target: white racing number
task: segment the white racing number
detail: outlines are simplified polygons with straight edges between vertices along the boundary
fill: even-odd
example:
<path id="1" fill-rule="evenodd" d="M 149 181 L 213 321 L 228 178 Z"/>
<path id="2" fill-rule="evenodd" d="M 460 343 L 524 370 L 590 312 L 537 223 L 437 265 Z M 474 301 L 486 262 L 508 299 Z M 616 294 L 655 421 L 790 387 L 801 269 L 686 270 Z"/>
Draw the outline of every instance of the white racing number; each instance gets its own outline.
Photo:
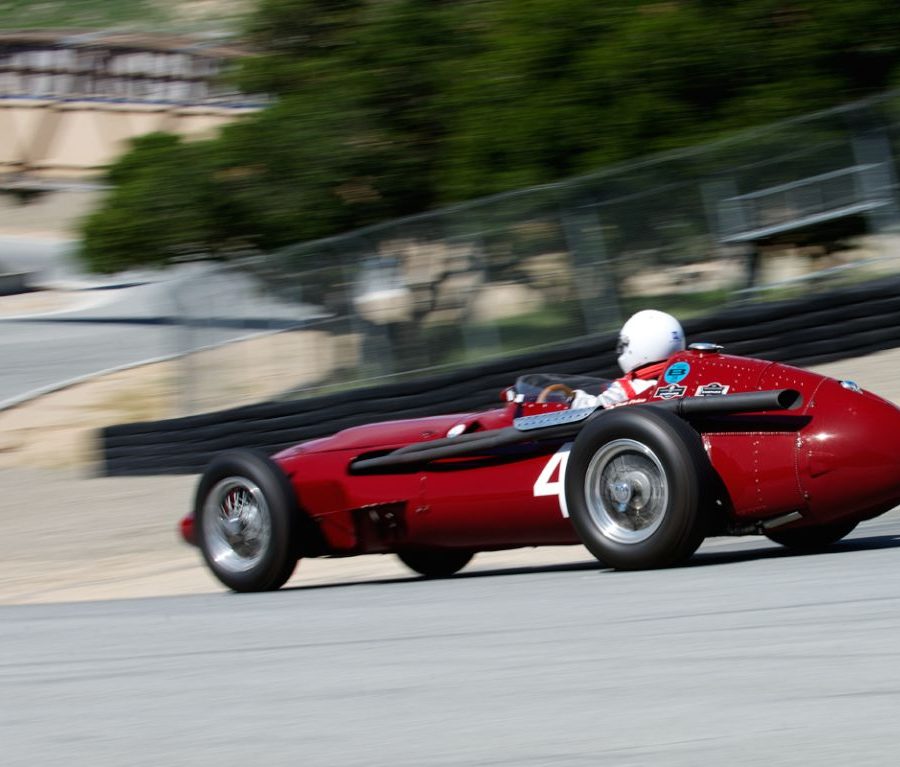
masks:
<path id="1" fill-rule="evenodd" d="M 562 516 L 568 518 L 569 515 L 565 495 L 565 472 L 571 448 L 573 443 L 569 442 L 564 444 L 551 456 L 538 477 L 533 487 L 533 493 L 534 497 L 554 496 L 558 498 L 559 505 Z"/>

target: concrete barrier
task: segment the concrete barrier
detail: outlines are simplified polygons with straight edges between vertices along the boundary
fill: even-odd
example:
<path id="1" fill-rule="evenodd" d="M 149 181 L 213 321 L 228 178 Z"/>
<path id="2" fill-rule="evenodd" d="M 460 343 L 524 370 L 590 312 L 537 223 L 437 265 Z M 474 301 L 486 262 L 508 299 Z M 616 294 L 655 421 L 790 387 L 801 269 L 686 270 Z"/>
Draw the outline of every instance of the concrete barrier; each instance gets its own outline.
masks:
<path id="1" fill-rule="evenodd" d="M 0 296 L 13 295 L 26 292 L 30 289 L 29 282 L 33 276 L 33 272 L 14 272 L 4 273 L 0 272 Z"/>

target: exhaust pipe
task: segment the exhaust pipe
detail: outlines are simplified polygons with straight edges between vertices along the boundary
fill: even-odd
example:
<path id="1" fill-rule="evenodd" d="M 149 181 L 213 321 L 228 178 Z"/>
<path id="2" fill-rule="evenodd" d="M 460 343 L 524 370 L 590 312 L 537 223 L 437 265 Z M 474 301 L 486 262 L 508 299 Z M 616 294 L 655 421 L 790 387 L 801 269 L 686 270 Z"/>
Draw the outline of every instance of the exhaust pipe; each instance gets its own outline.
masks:
<path id="1" fill-rule="evenodd" d="M 716 396 L 691 397 L 666 401 L 658 403 L 654 402 L 653 406 L 667 409 L 682 417 L 698 415 L 714 415 L 759 412 L 774 410 L 795 410 L 803 404 L 803 396 L 795 389 L 781 389 Z"/>
<path id="2" fill-rule="evenodd" d="M 478 454 L 515 444 L 570 438 L 578 433 L 588 420 L 602 416 L 603 411 L 599 409 L 582 415 L 572 416 L 576 411 L 561 411 L 541 417 L 546 426 L 524 429 L 514 427 L 415 443 L 395 450 L 385 455 L 357 459 L 349 465 L 350 472 L 388 471 L 403 466 L 416 466 L 430 461 Z M 796 409 L 802 402 L 802 396 L 796 390 L 782 389 L 717 396 L 695 397 L 638 405 L 634 407 L 652 406 L 670 410 L 682 417 L 701 415 L 743 413 Z"/>

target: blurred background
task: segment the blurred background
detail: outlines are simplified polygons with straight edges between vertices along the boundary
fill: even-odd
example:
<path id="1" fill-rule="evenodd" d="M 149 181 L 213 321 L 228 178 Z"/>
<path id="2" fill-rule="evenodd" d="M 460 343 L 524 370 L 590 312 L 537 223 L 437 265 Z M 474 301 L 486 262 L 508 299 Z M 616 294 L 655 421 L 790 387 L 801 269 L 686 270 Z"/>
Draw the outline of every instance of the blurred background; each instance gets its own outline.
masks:
<path id="1" fill-rule="evenodd" d="M 0 0 L 0 518 L 5 544 L 0 563 L 0 740 L 4 765 L 255 764 L 377 765 L 552 764 L 884 764 L 898 746 L 890 701 L 898 689 L 896 562 L 897 517 L 871 521 L 831 555 L 790 556 L 759 540 L 712 542 L 691 567 L 609 576 L 579 547 L 483 553 L 463 578 L 439 583 L 414 579 L 393 556 L 306 560 L 283 593 L 226 597 L 175 526 L 194 501 L 196 477 L 182 472 L 221 447 L 300 439 L 355 417 L 384 418 L 406 399 L 422 409 L 442 377 L 444 400 L 497 391 L 525 351 L 549 367 L 569 354 L 609 354 L 614 331 L 633 310 L 658 307 L 699 328 L 708 316 L 729 315 L 731 352 L 751 318 L 774 306 L 760 333 L 791 362 L 812 346 L 820 361 L 838 337 L 847 356 L 817 370 L 900 401 L 900 216 L 896 164 L 900 148 L 900 2 L 879 0 Z M 239 429 L 222 410 L 246 405 Z M 474 366 L 504 380 L 487 388 Z M 800 311 L 801 323 L 781 311 L 784 299 Z M 383 400 L 366 412 L 362 390 Z"/>
<path id="2" fill-rule="evenodd" d="M 794 297 L 898 273 L 900 217 L 895 168 L 900 122 L 900 6 L 887 0 L 803 3 L 769 0 L 596 3 L 585 0 L 480 0 L 476 2 L 259 0 L 27 3 L 0 4 L 0 362 L 0 407 L 8 408 L 76 382 L 107 379 L 109 391 L 92 397 L 94 420 L 107 423 L 191 414 L 270 398 L 290 398 L 411 376 L 608 332 L 635 310 L 654 306 L 686 319 L 730 305 Z"/>

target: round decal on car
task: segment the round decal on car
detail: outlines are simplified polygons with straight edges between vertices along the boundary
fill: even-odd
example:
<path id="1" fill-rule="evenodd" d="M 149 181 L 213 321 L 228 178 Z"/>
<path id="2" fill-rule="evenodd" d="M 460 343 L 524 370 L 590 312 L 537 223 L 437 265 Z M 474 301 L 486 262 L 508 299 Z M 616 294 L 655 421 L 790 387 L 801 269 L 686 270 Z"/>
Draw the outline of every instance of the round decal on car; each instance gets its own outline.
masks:
<path id="1" fill-rule="evenodd" d="M 686 362 L 676 362 L 669 366 L 664 373 L 664 380 L 668 383 L 674 384 L 678 383 L 687 377 L 690 372 L 690 364 Z"/>

